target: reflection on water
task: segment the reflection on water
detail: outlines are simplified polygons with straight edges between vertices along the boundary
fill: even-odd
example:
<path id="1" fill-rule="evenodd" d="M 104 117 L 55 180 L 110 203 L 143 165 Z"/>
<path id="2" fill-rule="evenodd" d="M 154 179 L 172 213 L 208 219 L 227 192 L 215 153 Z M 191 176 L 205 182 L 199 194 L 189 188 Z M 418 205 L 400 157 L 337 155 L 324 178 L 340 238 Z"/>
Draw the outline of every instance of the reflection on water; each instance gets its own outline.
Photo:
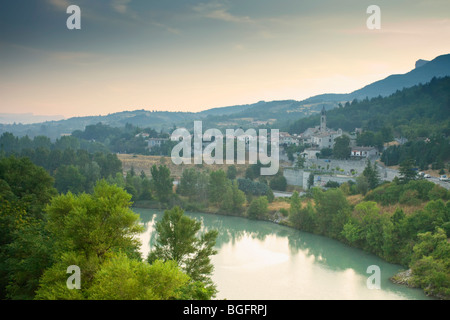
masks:
<path id="1" fill-rule="evenodd" d="M 390 283 L 389 278 L 401 269 L 401 266 L 390 264 L 375 256 L 345 245 L 337 241 L 268 222 L 248 220 L 244 218 L 212 215 L 196 213 L 186 213 L 190 216 L 202 222 L 203 231 L 216 228 L 219 232 L 216 247 L 219 253 L 211 258 L 215 267 L 213 278 L 220 292 L 216 298 L 261 300 L 295 299 L 297 300 L 312 299 L 428 299 L 421 290 L 408 288 Z M 140 215 L 146 231 L 141 235 L 142 246 L 141 250 L 144 257 L 148 255 L 152 244 L 155 240 L 154 224 L 162 217 L 162 212 L 148 209 L 134 209 Z M 371 274 L 365 273 L 370 265 L 378 265 L 381 270 L 381 290 L 369 290 L 365 283 Z"/>

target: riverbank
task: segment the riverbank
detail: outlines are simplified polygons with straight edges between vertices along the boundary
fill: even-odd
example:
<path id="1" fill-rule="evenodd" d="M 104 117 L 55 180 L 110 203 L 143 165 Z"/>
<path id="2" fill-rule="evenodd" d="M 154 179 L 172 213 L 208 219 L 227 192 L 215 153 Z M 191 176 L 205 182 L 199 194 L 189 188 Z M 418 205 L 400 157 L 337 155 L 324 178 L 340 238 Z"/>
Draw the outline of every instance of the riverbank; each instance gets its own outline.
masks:
<path id="1" fill-rule="evenodd" d="M 160 210 L 164 210 L 168 209 L 174 205 L 178 205 L 187 212 L 195 212 L 213 215 L 228 216 L 232 216 L 244 218 L 251 220 L 256 220 L 265 221 L 285 226 L 297 230 L 314 234 L 318 234 L 297 228 L 292 223 L 288 218 L 288 214 L 289 210 L 281 210 L 285 212 L 283 213 L 279 210 L 272 210 L 263 216 L 254 218 L 251 218 L 246 215 L 245 211 L 238 213 L 223 212 L 218 208 L 212 206 L 204 207 L 197 205 L 192 206 L 192 204 L 187 203 L 183 203 L 183 201 L 179 201 L 170 206 L 164 206 L 156 201 L 139 201 L 134 204 L 136 208 Z M 412 281 L 412 271 L 407 272 L 402 271 L 388 279 L 393 283 L 399 285 L 404 285 L 413 288 L 417 288 Z M 383 257 L 373 252 L 365 250 L 359 246 L 355 246 L 346 241 L 325 235 L 323 236 L 340 242 L 353 248 L 360 249 L 368 253 L 374 254 L 380 258 L 387 262 Z M 441 299 L 449 299 L 445 297 L 428 294 L 424 288 L 424 293 L 431 297 Z"/>
<path id="2" fill-rule="evenodd" d="M 192 212 L 186 212 L 186 216 L 202 221 L 205 230 L 217 229 L 219 233 L 216 246 L 218 253 L 212 257 L 214 268 L 213 280 L 219 290 L 218 299 L 259 300 L 399 300 L 409 299 L 418 300 L 430 300 L 422 291 L 395 284 L 388 279 L 400 269 L 398 265 L 388 263 L 378 257 L 329 238 L 297 230 L 275 223 L 238 217 Z M 163 217 L 163 211 L 134 208 L 136 212 L 142 215 L 142 223 L 146 227 L 140 238 L 143 244 L 141 249 L 145 257 L 156 240 L 154 236 L 154 224 Z M 382 271 L 380 275 L 381 290 L 370 290 L 366 285 L 366 281 L 369 276 L 365 271 L 369 265 L 378 265 Z"/>

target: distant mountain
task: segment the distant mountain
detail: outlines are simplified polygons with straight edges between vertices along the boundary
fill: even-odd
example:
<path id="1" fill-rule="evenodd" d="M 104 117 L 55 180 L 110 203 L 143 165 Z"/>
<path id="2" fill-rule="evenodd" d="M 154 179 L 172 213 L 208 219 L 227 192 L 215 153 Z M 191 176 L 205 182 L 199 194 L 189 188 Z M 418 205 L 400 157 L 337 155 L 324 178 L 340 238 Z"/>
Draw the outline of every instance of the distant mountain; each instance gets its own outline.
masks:
<path id="1" fill-rule="evenodd" d="M 76 130 L 84 130 L 86 126 L 96 124 L 100 122 L 113 127 L 121 127 L 130 124 L 144 128 L 149 127 L 159 130 L 170 128 L 176 124 L 191 121 L 199 118 L 195 113 L 179 112 L 134 110 L 136 111 L 125 111 L 106 115 L 79 117 L 75 117 L 58 121 L 48 121 L 40 123 L 26 124 L 0 124 L 0 134 L 4 132 L 10 132 L 17 136 L 23 136 L 27 135 L 32 138 L 38 135 L 44 135 L 56 140 L 63 134 L 69 134 Z"/>
<path id="2" fill-rule="evenodd" d="M 88 125 L 96 124 L 100 122 L 107 125 L 119 127 L 130 124 L 144 128 L 150 127 L 156 130 L 168 130 L 174 126 L 190 128 L 195 120 L 204 120 L 204 128 L 227 126 L 253 127 L 266 124 L 272 124 L 276 122 L 278 126 L 284 127 L 296 120 L 316 114 L 324 107 L 328 110 L 334 109 L 340 103 L 344 104 L 355 99 L 362 100 L 380 96 L 385 97 L 403 89 L 420 84 L 428 83 L 431 79 L 450 76 L 450 54 L 438 56 L 431 61 L 421 60 L 417 61 L 413 70 L 407 73 L 399 75 L 392 75 L 386 78 L 368 85 L 351 93 L 345 94 L 338 94 L 328 93 L 314 96 L 302 101 L 291 100 L 273 101 L 266 102 L 262 101 L 252 104 L 215 108 L 196 113 L 182 112 L 170 112 L 138 110 L 132 111 L 127 111 L 101 116 L 78 117 L 57 121 L 48 121 L 40 123 L 25 124 L 27 121 L 16 121 L 15 125 L 9 120 L 2 119 L 0 113 L 0 134 L 4 132 L 10 132 L 17 136 L 27 135 L 31 137 L 38 135 L 46 135 L 55 140 L 63 134 L 71 133 L 76 130 L 83 130 Z M 34 118 L 33 122 L 39 119 Z"/>
<path id="3" fill-rule="evenodd" d="M 19 123 L 26 124 L 39 123 L 47 121 L 56 121 L 64 119 L 64 116 L 60 115 L 56 115 L 52 116 L 48 115 L 36 115 L 32 113 L 17 114 L 7 113 L 0 113 L 0 123 L 7 124 Z"/>
<path id="4" fill-rule="evenodd" d="M 450 54 L 446 54 L 437 57 L 431 61 L 428 61 L 420 59 L 415 63 L 415 68 L 408 73 L 388 76 L 387 78 L 377 81 L 351 93 L 345 94 L 331 94 L 333 93 L 317 95 L 307 99 L 303 102 L 316 102 L 316 103 L 324 101 L 351 101 L 355 99 L 362 100 L 360 99 L 371 98 L 381 96 L 383 97 L 388 96 L 394 93 L 398 90 L 411 87 L 415 85 L 428 83 L 434 77 L 438 78 L 448 76 L 450 76 Z"/>
<path id="5" fill-rule="evenodd" d="M 416 68 L 406 74 L 398 75 L 392 75 L 382 80 L 373 83 L 363 88 L 353 92 L 350 95 L 352 99 L 363 99 L 366 97 L 370 98 L 380 96 L 387 96 L 394 93 L 398 90 L 411 87 L 415 85 L 428 83 L 434 77 L 438 78 L 441 77 L 450 76 L 450 54 L 442 55 L 429 62 L 422 60 L 416 61 Z"/>
<path id="6" fill-rule="evenodd" d="M 299 118 L 311 115 L 321 110 L 323 106 L 328 110 L 338 106 L 338 103 L 344 103 L 356 99 L 361 100 L 380 96 L 385 97 L 409 87 L 430 82 L 434 77 L 438 78 L 450 76 L 450 54 L 439 56 L 431 61 L 419 59 L 416 63 L 414 69 L 407 73 L 399 75 L 392 75 L 386 78 L 373 83 L 351 93 L 343 94 L 339 94 L 329 93 L 317 95 L 301 101 L 290 100 L 266 102 L 262 101 L 255 104 L 236 107 L 216 108 L 213 113 L 206 112 L 203 114 L 216 115 L 227 115 L 229 119 L 250 117 L 261 121 L 266 120 L 275 119 L 279 121 L 287 121 L 294 117 Z"/>
<path id="7" fill-rule="evenodd" d="M 253 107 L 256 104 L 248 104 L 246 105 L 240 105 L 224 107 L 220 107 L 206 110 L 199 112 L 198 115 L 203 116 L 210 116 L 208 115 L 215 116 L 221 116 L 241 112 Z"/>

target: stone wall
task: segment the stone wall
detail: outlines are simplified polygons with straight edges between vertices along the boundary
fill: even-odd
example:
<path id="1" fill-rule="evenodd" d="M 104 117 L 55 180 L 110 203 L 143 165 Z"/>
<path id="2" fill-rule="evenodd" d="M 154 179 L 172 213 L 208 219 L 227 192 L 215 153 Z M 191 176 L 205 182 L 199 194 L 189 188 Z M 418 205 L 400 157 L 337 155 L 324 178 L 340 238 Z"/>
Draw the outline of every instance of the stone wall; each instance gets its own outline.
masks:
<path id="1" fill-rule="evenodd" d="M 304 165 L 309 169 L 314 163 L 317 170 L 322 169 L 324 173 L 315 173 L 315 186 L 324 185 L 329 181 L 334 181 L 341 184 L 350 181 L 356 181 L 356 177 L 362 174 L 367 164 L 367 159 L 357 160 L 333 160 L 316 159 L 312 160 L 307 160 Z M 283 173 L 287 181 L 288 185 L 300 186 L 306 188 L 310 172 L 300 169 L 288 168 L 284 168 Z M 382 167 L 377 165 L 381 180 L 392 181 L 395 177 L 400 175 L 397 170 Z M 355 175 L 350 174 L 352 170 L 356 171 Z M 333 168 L 335 173 L 330 174 Z M 338 171 L 336 168 L 343 169 Z M 318 180 L 320 176 L 320 183 Z"/>
<path id="2" fill-rule="evenodd" d="M 302 187 L 307 185 L 308 184 L 304 184 L 304 176 L 306 176 L 304 171 L 302 170 L 295 169 L 291 168 L 284 168 L 283 173 L 283 174 L 287 181 L 288 186 L 289 185 Z M 309 177 L 309 174 L 306 175 Z"/>

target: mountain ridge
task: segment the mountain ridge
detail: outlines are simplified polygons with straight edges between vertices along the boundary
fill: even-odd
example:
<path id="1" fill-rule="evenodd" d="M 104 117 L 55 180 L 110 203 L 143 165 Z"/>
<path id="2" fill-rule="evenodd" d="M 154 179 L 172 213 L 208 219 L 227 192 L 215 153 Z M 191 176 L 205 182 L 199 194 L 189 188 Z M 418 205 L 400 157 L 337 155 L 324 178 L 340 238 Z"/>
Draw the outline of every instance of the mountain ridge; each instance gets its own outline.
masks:
<path id="1" fill-rule="evenodd" d="M 295 100 L 263 101 L 251 104 L 228 106 L 209 109 L 194 113 L 190 112 L 152 111 L 145 110 L 123 111 L 106 115 L 72 117 L 67 119 L 29 124 L 0 124 L 0 133 L 9 132 L 19 136 L 28 135 L 32 137 L 38 135 L 47 135 L 54 139 L 58 138 L 62 134 L 68 134 L 76 130 L 84 130 L 85 126 L 100 122 L 112 126 L 124 126 L 128 123 L 142 127 L 152 127 L 159 131 L 175 126 L 179 126 L 195 120 L 204 120 L 213 123 L 242 118 L 248 118 L 249 123 L 277 121 L 287 121 L 308 116 L 320 111 L 324 105 L 327 110 L 335 108 L 341 103 L 350 101 L 389 95 L 408 87 L 429 82 L 434 78 L 450 76 L 450 54 L 443 54 L 430 61 L 420 59 L 416 61 L 415 68 L 404 74 L 394 74 L 347 94 L 326 93 L 318 95 L 299 101 Z"/>

